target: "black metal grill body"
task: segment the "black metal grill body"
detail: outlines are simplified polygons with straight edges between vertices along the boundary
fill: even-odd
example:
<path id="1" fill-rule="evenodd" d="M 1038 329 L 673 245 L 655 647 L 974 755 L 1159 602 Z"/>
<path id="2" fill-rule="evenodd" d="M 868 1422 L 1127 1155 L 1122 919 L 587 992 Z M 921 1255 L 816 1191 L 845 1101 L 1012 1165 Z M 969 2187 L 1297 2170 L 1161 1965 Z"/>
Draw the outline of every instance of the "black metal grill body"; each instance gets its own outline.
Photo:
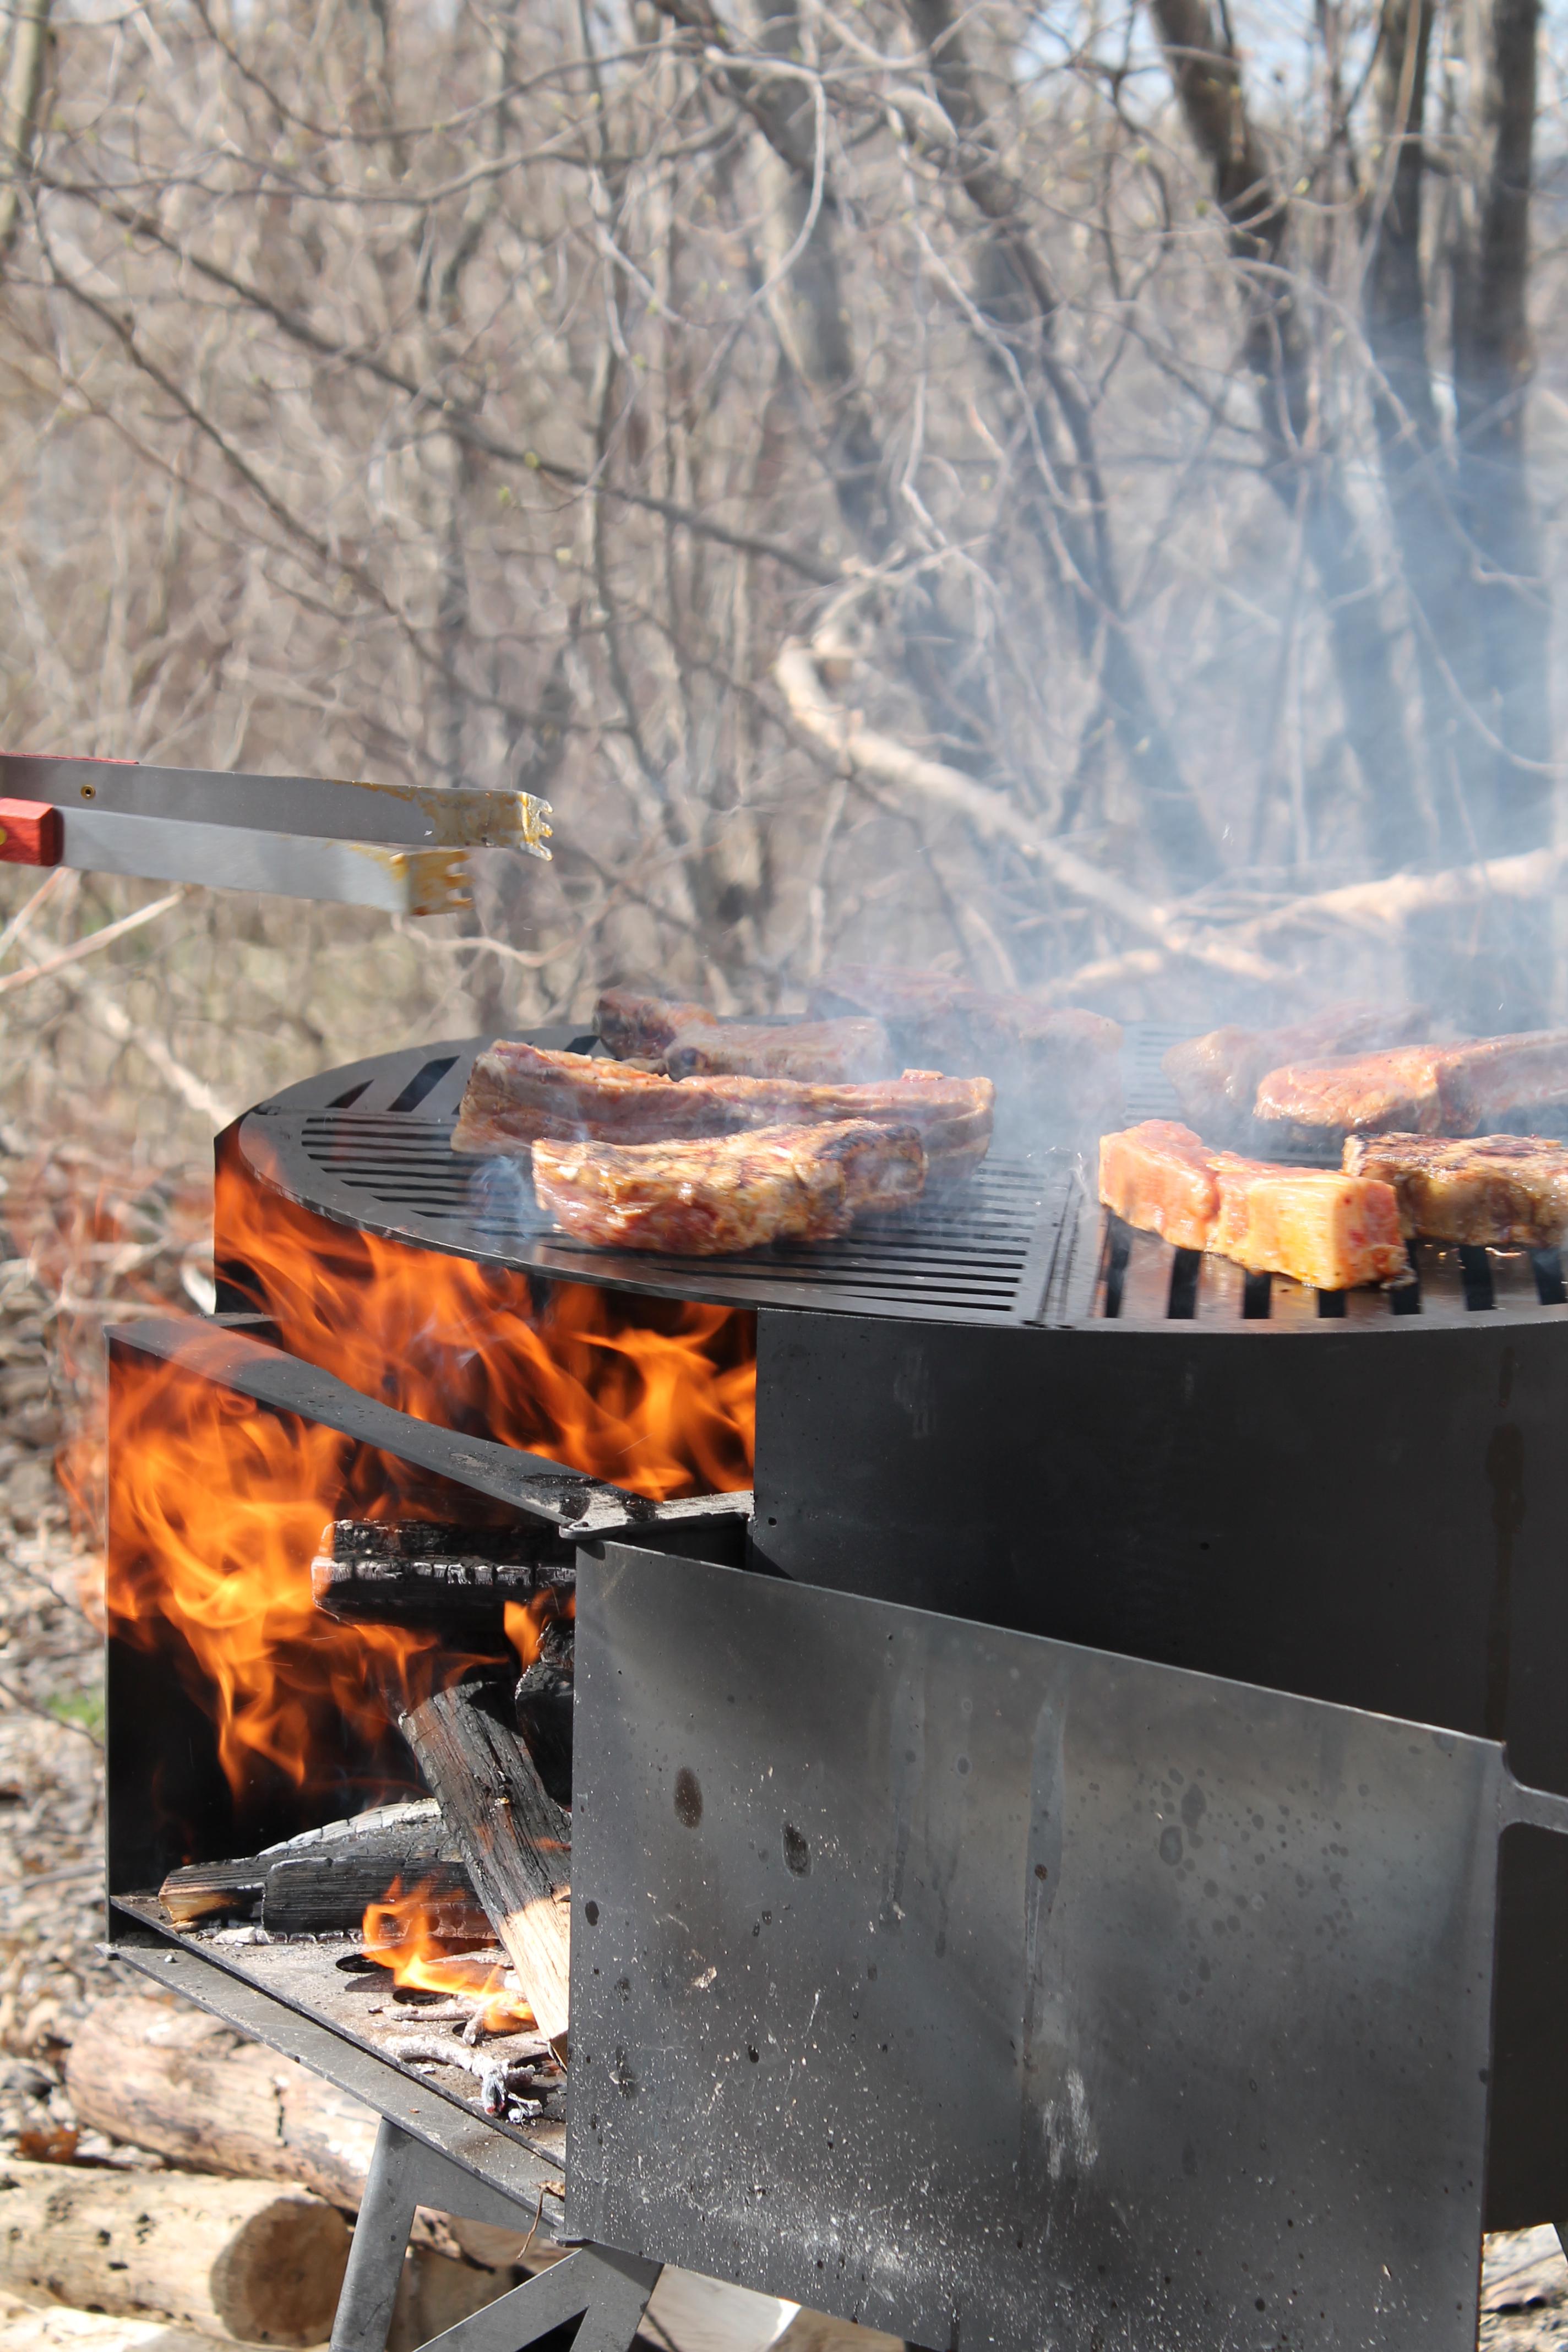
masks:
<path id="1" fill-rule="evenodd" d="M 804 1580 L 1506 1741 L 1512 1769 L 1533 1784 L 1568 1793 L 1568 1581 L 1560 1566 L 1568 1515 L 1568 1313 L 1558 1264 L 1521 1252 L 1422 1251 L 1416 1281 L 1395 1292 L 1320 1297 L 1110 1226 L 1073 1167 L 1058 1158 L 984 1171 L 976 1194 L 819 1248 L 695 1263 L 579 1248 L 547 1232 L 518 1172 L 450 1153 L 450 1123 L 478 1040 L 393 1055 L 311 1080 L 252 1112 L 226 1140 L 235 1166 L 331 1219 L 542 1276 L 758 1309 L 757 1564 Z M 1516 1829 L 1504 1841 L 1487 2203 L 1489 2226 L 1524 2225 L 1568 2213 L 1568 2045 L 1560 1957 L 1568 1950 L 1568 1864 L 1545 1836 Z M 1171 1113 L 1158 1074 L 1159 1035 L 1130 1039 L 1129 1116 Z M 565 1031 L 539 1043 L 587 1045 Z"/>

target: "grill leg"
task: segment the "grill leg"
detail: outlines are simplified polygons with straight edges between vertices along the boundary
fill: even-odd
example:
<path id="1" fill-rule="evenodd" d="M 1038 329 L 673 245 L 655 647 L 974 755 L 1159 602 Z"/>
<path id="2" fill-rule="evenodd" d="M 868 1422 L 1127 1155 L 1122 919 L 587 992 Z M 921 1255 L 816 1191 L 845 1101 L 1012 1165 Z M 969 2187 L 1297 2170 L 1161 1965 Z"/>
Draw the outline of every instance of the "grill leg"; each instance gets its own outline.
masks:
<path id="1" fill-rule="evenodd" d="M 628 2352 L 661 2265 L 605 2249 L 584 2246 L 435 2338 L 423 2352 L 520 2352 L 552 2329 L 582 2315 L 571 2352 Z"/>
<path id="2" fill-rule="evenodd" d="M 353 2241 L 331 2337 L 331 2352 L 384 2352 L 406 2248 L 419 2200 L 416 2179 L 419 2145 L 384 2116 L 381 2123 Z"/>
<path id="3" fill-rule="evenodd" d="M 380 2126 L 331 2333 L 331 2352 L 384 2352 L 405 2256 L 417 2206 L 422 2203 L 474 2219 L 507 2223 L 530 2219 L 527 2210 L 487 2187 L 384 2117 Z M 628 2352 L 661 2265 L 609 2250 L 583 2246 L 434 2340 L 426 2352 L 519 2352 L 558 2326 L 581 2318 L 572 2352 Z"/>

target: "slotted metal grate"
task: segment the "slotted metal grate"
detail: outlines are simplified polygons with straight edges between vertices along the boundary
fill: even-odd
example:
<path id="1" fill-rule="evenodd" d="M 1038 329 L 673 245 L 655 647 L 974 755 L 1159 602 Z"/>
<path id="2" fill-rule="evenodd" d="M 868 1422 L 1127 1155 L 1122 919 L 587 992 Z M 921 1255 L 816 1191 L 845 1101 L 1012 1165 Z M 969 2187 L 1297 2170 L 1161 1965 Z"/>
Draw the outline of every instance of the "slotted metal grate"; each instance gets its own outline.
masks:
<path id="1" fill-rule="evenodd" d="M 1066 1154 L 987 1161 L 965 1188 L 899 1216 L 867 1222 L 844 1239 L 706 1260 L 600 1249 L 563 1237 L 538 1207 L 523 1162 L 454 1154 L 449 1140 L 468 1068 L 487 1040 L 467 1040 L 381 1057 L 310 1080 L 259 1107 L 239 1124 L 239 1149 L 258 1176 L 331 1219 L 407 1243 L 552 1278 L 595 1282 L 637 1293 L 745 1307 L 792 1307 L 985 1325 L 1252 1326 L 1279 1331 L 1342 1325 L 1385 1328 L 1411 1318 L 1463 1320 L 1471 1315 L 1554 1317 L 1565 1310 L 1564 1276 L 1558 1253 L 1417 1247 L 1409 1281 L 1387 1289 L 1329 1294 L 1171 1245 L 1111 1219 L 1093 1197 L 1089 1173 Z M 1175 1115 L 1175 1103 L 1158 1063 L 1179 1032 L 1149 1027 L 1128 1032 L 1126 1089 L 1128 1119 Z M 594 1041 L 566 1030 L 539 1034 L 536 1043 L 586 1050 Z"/>
<path id="2" fill-rule="evenodd" d="M 841 1241 L 780 1246 L 732 1258 L 704 1260 L 602 1249 L 564 1238 L 537 1205 L 524 1162 L 456 1154 L 449 1146 L 458 1097 L 480 1041 L 469 1040 L 333 1072 L 261 1106 L 240 1124 L 239 1147 L 258 1175 L 326 1216 L 400 1240 L 548 1276 L 601 1282 L 638 1292 L 744 1306 L 785 1305 L 991 1324 L 1031 1320 L 1045 1289 L 1065 1181 L 1061 1160 L 989 1160 L 962 1191 L 933 1196 L 908 1213 L 864 1222 Z M 582 1047 L 592 1042 L 563 1032 L 537 1042 Z"/>

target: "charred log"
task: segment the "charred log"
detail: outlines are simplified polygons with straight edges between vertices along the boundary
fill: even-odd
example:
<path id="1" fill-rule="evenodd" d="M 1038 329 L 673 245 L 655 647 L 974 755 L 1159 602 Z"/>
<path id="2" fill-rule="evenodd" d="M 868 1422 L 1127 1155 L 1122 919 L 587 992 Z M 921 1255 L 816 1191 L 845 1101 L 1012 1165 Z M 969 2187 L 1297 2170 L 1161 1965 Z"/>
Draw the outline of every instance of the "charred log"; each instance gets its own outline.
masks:
<path id="1" fill-rule="evenodd" d="M 227 1918 L 256 1919 L 273 1936 L 358 1931 L 368 1906 L 396 1889 L 423 1895 L 431 1931 L 450 1945 L 479 1945 L 490 1939 L 488 1923 L 460 1855 L 433 1801 L 422 1801 L 382 1808 L 309 1832 L 257 1856 L 189 1865 L 168 1874 L 159 1897 L 174 1924 L 186 1928 Z"/>
<path id="2" fill-rule="evenodd" d="M 433 1623 L 456 1634 L 502 1641 L 505 1603 L 527 1604 L 542 1591 L 572 1582 L 574 1555 L 551 1528 L 521 1526 L 497 1530 L 429 1524 L 338 1521 L 323 1530 L 321 1550 L 312 1563 L 312 1588 L 317 1608 L 347 1622 Z"/>
<path id="3" fill-rule="evenodd" d="M 438 1694 L 401 1719 L 401 1727 L 421 1767 L 545 2038 L 557 2047 L 564 2042 L 569 2014 L 569 1818 L 549 1793 L 528 1751 L 503 1718 L 506 1696 L 489 1686 L 467 1685 Z"/>
<path id="4" fill-rule="evenodd" d="M 574 1624 L 563 1618 L 545 1626 L 539 1653 L 517 1684 L 515 1700 L 517 1729 L 550 1796 L 562 1807 L 570 1807 L 572 1796 L 573 1714 L 574 1682 Z"/>

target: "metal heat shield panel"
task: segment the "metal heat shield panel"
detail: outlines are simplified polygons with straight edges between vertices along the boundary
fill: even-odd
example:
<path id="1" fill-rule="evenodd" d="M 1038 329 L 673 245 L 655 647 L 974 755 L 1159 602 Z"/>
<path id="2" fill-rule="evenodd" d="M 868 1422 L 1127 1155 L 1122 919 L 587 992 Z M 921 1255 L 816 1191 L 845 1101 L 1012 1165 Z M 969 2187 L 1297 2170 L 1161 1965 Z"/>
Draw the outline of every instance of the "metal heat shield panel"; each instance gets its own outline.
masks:
<path id="1" fill-rule="evenodd" d="M 1103 2352 L 1199 2352 L 1305 2345 L 1468 2352 L 1475 2341 L 1501 1750 L 1480 1740 L 874 1601 L 608 1545 L 578 1581 L 569 2231 L 792 2298 L 933 2347 L 1103 2347 Z"/>

